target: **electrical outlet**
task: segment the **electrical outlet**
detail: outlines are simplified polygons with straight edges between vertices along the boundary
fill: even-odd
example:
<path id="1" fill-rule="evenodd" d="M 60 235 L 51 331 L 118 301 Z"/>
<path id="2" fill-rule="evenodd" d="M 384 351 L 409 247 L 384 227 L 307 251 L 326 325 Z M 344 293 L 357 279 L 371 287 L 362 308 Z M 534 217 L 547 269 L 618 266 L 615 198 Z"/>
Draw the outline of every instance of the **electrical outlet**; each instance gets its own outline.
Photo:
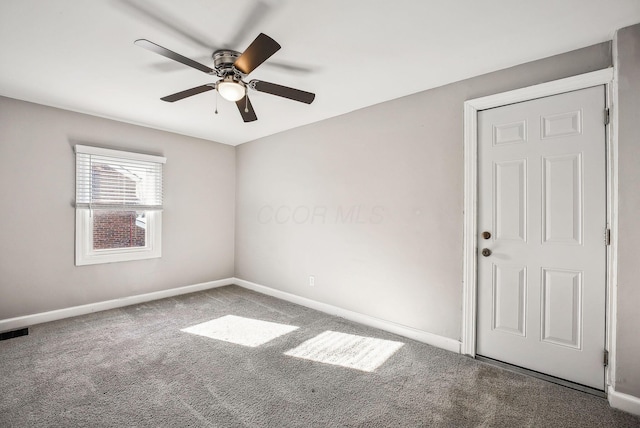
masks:
<path id="1" fill-rule="evenodd" d="M 313 276 L 309 276 L 309 286 L 315 286 L 315 277 L 312 275 Z"/>

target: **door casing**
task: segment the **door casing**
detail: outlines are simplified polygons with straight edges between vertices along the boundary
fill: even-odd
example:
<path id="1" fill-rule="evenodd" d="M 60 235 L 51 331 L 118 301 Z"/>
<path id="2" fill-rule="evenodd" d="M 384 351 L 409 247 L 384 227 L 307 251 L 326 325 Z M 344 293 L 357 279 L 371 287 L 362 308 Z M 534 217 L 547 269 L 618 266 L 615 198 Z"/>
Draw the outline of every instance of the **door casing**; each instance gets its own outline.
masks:
<path id="1" fill-rule="evenodd" d="M 606 85 L 606 106 L 610 112 L 610 121 L 606 127 L 607 225 L 611 232 L 611 244 L 607 248 L 607 260 L 606 285 L 607 295 L 605 327 L 605 348 L 609 353 L 609 363 L 605 369 L 605 393 L 612 385 L 615 378 L 615 358 L 616 280 L 615 276 L 617 263 L 617 206 L 618 200 L 617 187 L 617 143 L 615 126 L 617 114 L 614 104 L 615 95 L 614 68 L 601 70 L 529 87 L 466 101 L 464 107 L 464 202 L 463 313 L 461 343 L 461 353 L 474 357 L 476 353 L 477 281 L 477 204 L 478 197 L 477 178 L 477 112 L 482 110 L 530 100 L 599 85 Z"/>

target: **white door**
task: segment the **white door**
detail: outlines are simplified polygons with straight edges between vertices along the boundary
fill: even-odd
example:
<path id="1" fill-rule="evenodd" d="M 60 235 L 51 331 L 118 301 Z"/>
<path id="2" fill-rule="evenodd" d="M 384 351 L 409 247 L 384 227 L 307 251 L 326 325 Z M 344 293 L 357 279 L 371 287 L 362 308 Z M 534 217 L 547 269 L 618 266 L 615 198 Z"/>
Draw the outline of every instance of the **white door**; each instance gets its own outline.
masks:
<path id="1" fill-rule="evenodd" d="M 478 112 L 478 283 L 477 354 L 604 391 L 604 370 L 606 270 L 606 141 L 604 120 L 605 86 L 599 86 Z"/>

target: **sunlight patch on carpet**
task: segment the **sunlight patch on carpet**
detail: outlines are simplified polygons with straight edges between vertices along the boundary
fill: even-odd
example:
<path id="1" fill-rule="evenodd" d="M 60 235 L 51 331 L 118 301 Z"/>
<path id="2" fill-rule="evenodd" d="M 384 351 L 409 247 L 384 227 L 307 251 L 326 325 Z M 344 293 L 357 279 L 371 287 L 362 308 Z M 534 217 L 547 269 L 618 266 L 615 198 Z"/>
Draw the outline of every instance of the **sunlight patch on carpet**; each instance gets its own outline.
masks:
<path id="1" fill-rule="evenodd" d="M 285 355 L 365 371 L 372 372 L 382 364 L 404 345 L 404 343 L 331 331 L 326 331 L 315 337 L 306 341 L 297 347 L 286 352 Z"/>
<path id="2" fill-rule="evenodd" d="M 256 347 L 264 344 L 274 339 L 297 329 L 297 326 L 287 325 L 230 315 L 227 315 L 222 317 L 189 327 L 180 330 L 181 331 L 250 347 Z"/>

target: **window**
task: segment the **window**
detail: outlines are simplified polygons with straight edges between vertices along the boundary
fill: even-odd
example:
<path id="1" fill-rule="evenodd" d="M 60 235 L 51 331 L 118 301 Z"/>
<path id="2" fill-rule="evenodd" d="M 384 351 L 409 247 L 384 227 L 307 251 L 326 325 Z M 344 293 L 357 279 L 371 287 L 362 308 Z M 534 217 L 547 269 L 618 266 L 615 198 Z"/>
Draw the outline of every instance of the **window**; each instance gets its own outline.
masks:
<path id="1" fill-rule="evenodd" d="M 83 265 L 153 258 L 161 257 L 162 203 L 162 177 L 163 165 L 167 160 L 163 157 L 80 145 L 76 145 L 76 265 Z"/>

